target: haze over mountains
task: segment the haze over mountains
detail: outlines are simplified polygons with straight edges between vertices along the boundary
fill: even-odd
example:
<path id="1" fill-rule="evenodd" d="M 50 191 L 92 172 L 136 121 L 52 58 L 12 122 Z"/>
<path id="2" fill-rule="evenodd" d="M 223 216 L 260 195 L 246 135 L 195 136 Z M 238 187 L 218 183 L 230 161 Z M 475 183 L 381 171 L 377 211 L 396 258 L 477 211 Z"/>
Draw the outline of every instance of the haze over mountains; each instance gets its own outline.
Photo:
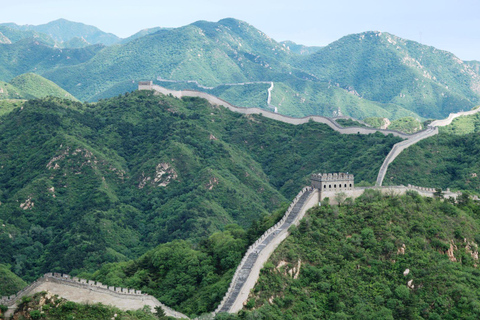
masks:
<path id="1" fill-rule="evenodd" d="M 143 30 L 128 38 L 122 39 L 90 26 L 61 19 L 43 25 L 35 26 L 19 26 L 11 23 L 0 25 L 0 80 L 7 82 L 24 72 L 35 72 L 54 82 L 81 100 L 93 101 L 136 89 L 136 81 L 164 79 L 171 82 L 159 81 L 160 85 L 209 91 L 214 90 L 195 86 L 185 81 L 195 81 L 205 87 L 216 87 L 215 92 L 221 97 L 241 106 L 275 108 L 281 113 L 294 116 L 317 114 L 331 116 L 339 109 L 344 114 L 359 118 L 375 116 L 393 119 L 410 116 L 420 119 L 445 117 L 451 112 L 470 109 L 480 102 L 479 61 L 465 62 L 449 53 L 383 32 L 367 32 L 346 36 L 323 48 L 307 47 L 290 42 L 279 43 L 251 25 L 235 19 L 224 19 L 217 22 L 198 21 L 186 26 L 172 29 L 156 28 Z M 267 103 L 267 84 L 255 82 L 274 82 L 269 106 Z M 253 82 L 238 87 L 230 84 Z M 170 80 L 183 81 L 175 83 Z"/>

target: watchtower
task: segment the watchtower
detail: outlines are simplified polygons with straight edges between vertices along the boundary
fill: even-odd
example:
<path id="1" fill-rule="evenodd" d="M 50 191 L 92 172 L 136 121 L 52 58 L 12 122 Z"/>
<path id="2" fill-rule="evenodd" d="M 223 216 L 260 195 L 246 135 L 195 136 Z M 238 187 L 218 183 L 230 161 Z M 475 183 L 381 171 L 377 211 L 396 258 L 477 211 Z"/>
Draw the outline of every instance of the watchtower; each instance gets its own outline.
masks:
<path id="1" fill-rule="evenodd" d="M 138 89 L 141 90 L 151 90 L 153 85 L 153 81 L 139 81 L 138 84 Z"/>
<path id="2" fill-rule="evenodd" d="M 320 193 L 330 191 L 336 192 L 340 192 L 354 189 L 354 175 L 346 173 L 324 173 L 322 174 L 312 174 L 311 178 L 312 186 L 313 188 L 318 189 Z"/>

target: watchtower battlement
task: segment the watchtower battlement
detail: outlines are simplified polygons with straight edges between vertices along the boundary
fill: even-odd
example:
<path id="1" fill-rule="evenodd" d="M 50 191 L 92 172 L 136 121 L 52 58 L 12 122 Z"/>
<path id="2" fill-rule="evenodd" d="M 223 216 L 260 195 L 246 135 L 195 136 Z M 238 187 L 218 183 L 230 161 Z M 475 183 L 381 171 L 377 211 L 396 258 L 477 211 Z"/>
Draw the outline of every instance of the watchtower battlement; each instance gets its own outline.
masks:
<path id="1" fill-rule="evenodd" d="M 322 174 L 312 174 L 311 179 L 312 187 L 319 190 L 320 192 L 325 191 L 323 192 L 330 191 L 339 192 L 349 190 L 354 190 L 354 175 L 346 173 L 324 173 Z"/>

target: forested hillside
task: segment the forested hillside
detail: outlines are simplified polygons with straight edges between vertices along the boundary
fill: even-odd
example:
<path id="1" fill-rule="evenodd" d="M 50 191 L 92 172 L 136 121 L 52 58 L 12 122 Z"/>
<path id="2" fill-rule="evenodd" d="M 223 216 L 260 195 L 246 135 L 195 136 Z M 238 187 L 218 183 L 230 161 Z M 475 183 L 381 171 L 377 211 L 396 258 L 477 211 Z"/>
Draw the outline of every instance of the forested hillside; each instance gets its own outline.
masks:
<path id="1" fill-rule="evenodd" d="M 460 109 L 469 110 L 479 101 L 480 93 L 480 78 L 469 64 L 463 62 L 450 53 L 403 39 L 387 33 L 377 32 L 367 32 L 347 36 L 323 48 L 316 53 L 305 58 L 301 64 L 302 69 L 309 71 L 321 80 L 331 82 L 349 90 L 365 99 L 385 103 L 391 103 L 412 111 L 424 118 L 444 118 L 450 113 Z"/>
<path id="2" fill-rule="evenodd" d="M 414 319 L 477 319 L 480 315 L 480 306 L 478 258 L 478 244 L 480 240 L 480 206 L 464 197 L 455 205 L 447 201 L 420 197 L 415 191 L 403 196 L 383 196 L 377 192 L 370 190 L 352 204 L 336 206 L 324 205 L 311 210 L 297 228 L 292 228 L 292 235 L 283 242 L 263 268 L 260 278 L 245 308 L 237 315 L 218 315 L 217 319 Z"/>
<path id="3" fill-rule="evenodd" d="M 95 271 L 105 262 L 123 261 L 134 258 L 159 244 L 177 239 L 187 239 L 197 242 L 232 223 L 248 228 L 255 220 L 268 215 L 282 204 L 288 202 L 301 188 L 309 183 L 308 177 L 312 172 L 323 171 L 329 172 L 344 171 L 355 172 L 358 181 L 373 182 L 384 158 L 398 138 L 381 135 L 340 135 L 325 125 L 316 123 L 294 126 L 256 116 L 243 116 L 219 107 L 213 107 L 204 100 L 188 98 L 182 100 L 154 95 L 150 92 L 137 92 L 124 96 L 102 101 L 96 104 L 84 104 L 53 98 L 28 101 L 20 108 L 4 115 L 0 124 L 0 158 L 3 166 L 0 176 L 1 203 L 0 222 L 6 226 L 0 230 L 1 262 L 10 264 L 16 274 L 30 282 L 44 272 L 60 271 L 75 274 L 83 270 Z"/>

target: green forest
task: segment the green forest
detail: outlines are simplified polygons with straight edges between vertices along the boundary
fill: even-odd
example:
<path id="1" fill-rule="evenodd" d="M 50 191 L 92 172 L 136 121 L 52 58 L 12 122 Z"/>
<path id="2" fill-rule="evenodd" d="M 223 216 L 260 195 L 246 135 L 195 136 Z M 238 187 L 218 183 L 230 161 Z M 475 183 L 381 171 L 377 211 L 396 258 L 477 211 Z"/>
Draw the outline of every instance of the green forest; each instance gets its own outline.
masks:
<path id="1" fill-rule="evenodd" d="M 291 234 L 274 253 L 261 271 L 260 278 L 251 294 L 245 308 L 236 315 L 219 314 L 215 319 L 478 319 L 480 315 L 480 272 L 478 268 L 478 244 L 480 240 L 480 206 L 465 195 L 455 205 L 447 200 L 424 198 L 412 191 L 403 196 L 381 195 L 378 191 L 368 190 L 361 197 L 338 206 L 329 205 L 327 200 L 319 207 L 313 208 L 297 227 L 291 227 Z"/>
<path id="2" fill-rule="evenodd" d="M 278 122 L 254 115 L 245 116 L 212 106 L 202 99 L 186 98 L 182 100 L 155 95 L 151 92 L 137 92 L 91 104 L 86 104 L 55 98 L 32 100 L 2 116 L 0 124 L 0 158 L 3 168 L 0 174 L 0 245 L 2 249 L 0 263 L 8 265 L 14 273 L 30 283 L 45 272 L 62 272 L 74 274 L 97 271 L 104 263 L 127 261 L 137 258 L 160 244 L 179 239 L 190 241 L 195 245 L 231 224 L 236 224 L 245 230 L 290 201 L 302 187 L 309 184 L 309 175 L 313 172 L 355 172 L 358 182 L 373 183 L 383 159 L 399 138 L 380 134 L 364 135 L 340 135 L 325 125 L 312 122 L 298 126 Z"/>

